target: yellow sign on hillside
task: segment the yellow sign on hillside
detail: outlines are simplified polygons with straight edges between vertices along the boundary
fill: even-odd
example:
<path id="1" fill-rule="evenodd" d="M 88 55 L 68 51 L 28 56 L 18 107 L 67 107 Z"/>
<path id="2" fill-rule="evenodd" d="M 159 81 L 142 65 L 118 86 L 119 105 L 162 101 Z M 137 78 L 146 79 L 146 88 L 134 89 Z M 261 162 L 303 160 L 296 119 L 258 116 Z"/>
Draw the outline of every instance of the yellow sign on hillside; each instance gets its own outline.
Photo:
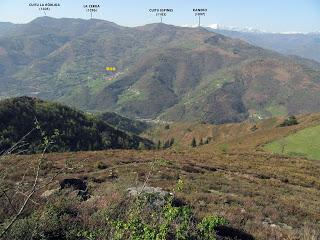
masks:
<path id="1" fill-rule="evenodd" d="M 106 69 L 105 67 L 106 71 L 116 72 L 114 71 L 116 71 L 116 67 L 106 67 Z"/>

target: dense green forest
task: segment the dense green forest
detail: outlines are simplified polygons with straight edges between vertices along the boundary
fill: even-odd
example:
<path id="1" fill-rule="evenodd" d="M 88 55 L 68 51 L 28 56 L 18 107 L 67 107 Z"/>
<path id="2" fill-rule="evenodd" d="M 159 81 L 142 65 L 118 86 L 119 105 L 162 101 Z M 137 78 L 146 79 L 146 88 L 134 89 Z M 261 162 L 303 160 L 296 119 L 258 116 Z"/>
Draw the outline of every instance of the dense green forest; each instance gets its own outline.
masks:
<path id="1" fill-rule="evenodd" d="M 42 151 L 42 143 L 46 141 L 51 142 L 48 150 L 53 152 L 95 150 L 123 148 L 138 148 L 142 146 L 146 148 L 152 147 L 152 142 L 134 135 L 130 135 L 122 131 L 115 129 L 105 122 L 92 115 L 88 115 L 84 113 L 63 105 L 40 100 L 40 99 L 28 97 L 19 97 L 0 101 L 0 150 L 2 153 L 12 148 L 17 152 L 32 153 L 36 153 Z"/>

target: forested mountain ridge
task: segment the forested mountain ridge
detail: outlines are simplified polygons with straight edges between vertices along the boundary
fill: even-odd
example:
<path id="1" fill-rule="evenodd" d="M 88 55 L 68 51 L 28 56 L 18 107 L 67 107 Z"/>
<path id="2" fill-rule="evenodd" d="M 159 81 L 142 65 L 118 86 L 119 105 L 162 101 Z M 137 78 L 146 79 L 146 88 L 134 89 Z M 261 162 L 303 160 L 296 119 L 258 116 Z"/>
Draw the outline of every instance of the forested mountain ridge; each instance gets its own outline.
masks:
<path id="1" fill-rule="evenodd" d="M 47 151 L 55 152 L 96 150 L 111 149 L 136 149 L 143 144 L 144 148 L 152 148 L 152 142 L 134 135 L 130 135 L 119 130 L 115 129 L 103 121 L 99 120 L 94 116 L 87 115 L 82 112 L 60 104 L 43 101 L 39 99 L 27 97 L 20 97 L 0 101 L 0 152 L 5 152 L 13 147 L 15 152 L 30 153 L 36 153 L 42 150 L 42 145 L 46 138 L 51 143 Z M 17 147 L 14 146 L 18 143 Z"/>

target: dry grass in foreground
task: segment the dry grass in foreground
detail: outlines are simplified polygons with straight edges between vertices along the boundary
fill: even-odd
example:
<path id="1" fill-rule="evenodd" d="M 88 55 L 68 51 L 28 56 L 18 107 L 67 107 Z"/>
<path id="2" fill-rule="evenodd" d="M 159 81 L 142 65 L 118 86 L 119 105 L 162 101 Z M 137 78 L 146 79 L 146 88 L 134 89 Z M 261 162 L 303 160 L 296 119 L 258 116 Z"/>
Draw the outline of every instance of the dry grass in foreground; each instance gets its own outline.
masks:
<path id="1" fill-rule="evenodd" d="M 184 186 L 178 197 L 192 206 L 197 216 L 201 217 L 211 214 L 221 215 L 228 220 L 232 226 L 246 231 L 258 239 L 317 239 L 320 234 L 320 162 L 263 153 L 227 153 L 223 154 L 203 153 L 188 151 L 127 151 L 109 151 L 48 154 L 41 172 L 40 181 L 44 181 L 65 167 L 64 171 L 57 179 L 76 177 L 88 179 L 91 198 L 86 201 L 77 203 L 82 212 L 79 217 L 85 222 L 89 215 L 109 205 L 122 199 L 124 191 L 129 187 L 140 185 L 144 182 L 150 171 L 149 186 L 160 187 L 169 192 L 179 179 L 183 180 Z M 5 158 L 0 164 L 0 169 L 8 171 L 7 185 L 11 187 L 24 176 L 24 187 L 28 187 L 28 180 L 32 179 L 33 170 L 31 167 L 36 158 L 34 154 L 27 156 L 16 156 Z M 39 209 L 48 200 L 39 196 L 46 189 L 53 189 L 59 186 L 57 182 L 53 182 L 36 197 L 29 205 L 25 215 L 30 214 L 33 208 Z M 5 198 L 1 198 L 1 208 L 0 221 L 12 213 Z M 162 163 L 154 165 L 155 161 Z"/>

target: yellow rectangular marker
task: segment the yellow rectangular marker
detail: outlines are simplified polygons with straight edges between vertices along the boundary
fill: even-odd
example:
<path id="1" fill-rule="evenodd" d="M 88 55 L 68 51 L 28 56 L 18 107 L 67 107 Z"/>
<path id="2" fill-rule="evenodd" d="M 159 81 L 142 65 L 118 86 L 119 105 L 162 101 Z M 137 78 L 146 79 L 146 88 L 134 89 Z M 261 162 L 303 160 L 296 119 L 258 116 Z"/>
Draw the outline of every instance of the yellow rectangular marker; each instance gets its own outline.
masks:
<path id="1" fill-rule="evenodd" d="M 116 67 L 106 67 L 106 69 L 105 67 L 106 71 L 110 71 L 115 72 L 116 71 Z"/>

